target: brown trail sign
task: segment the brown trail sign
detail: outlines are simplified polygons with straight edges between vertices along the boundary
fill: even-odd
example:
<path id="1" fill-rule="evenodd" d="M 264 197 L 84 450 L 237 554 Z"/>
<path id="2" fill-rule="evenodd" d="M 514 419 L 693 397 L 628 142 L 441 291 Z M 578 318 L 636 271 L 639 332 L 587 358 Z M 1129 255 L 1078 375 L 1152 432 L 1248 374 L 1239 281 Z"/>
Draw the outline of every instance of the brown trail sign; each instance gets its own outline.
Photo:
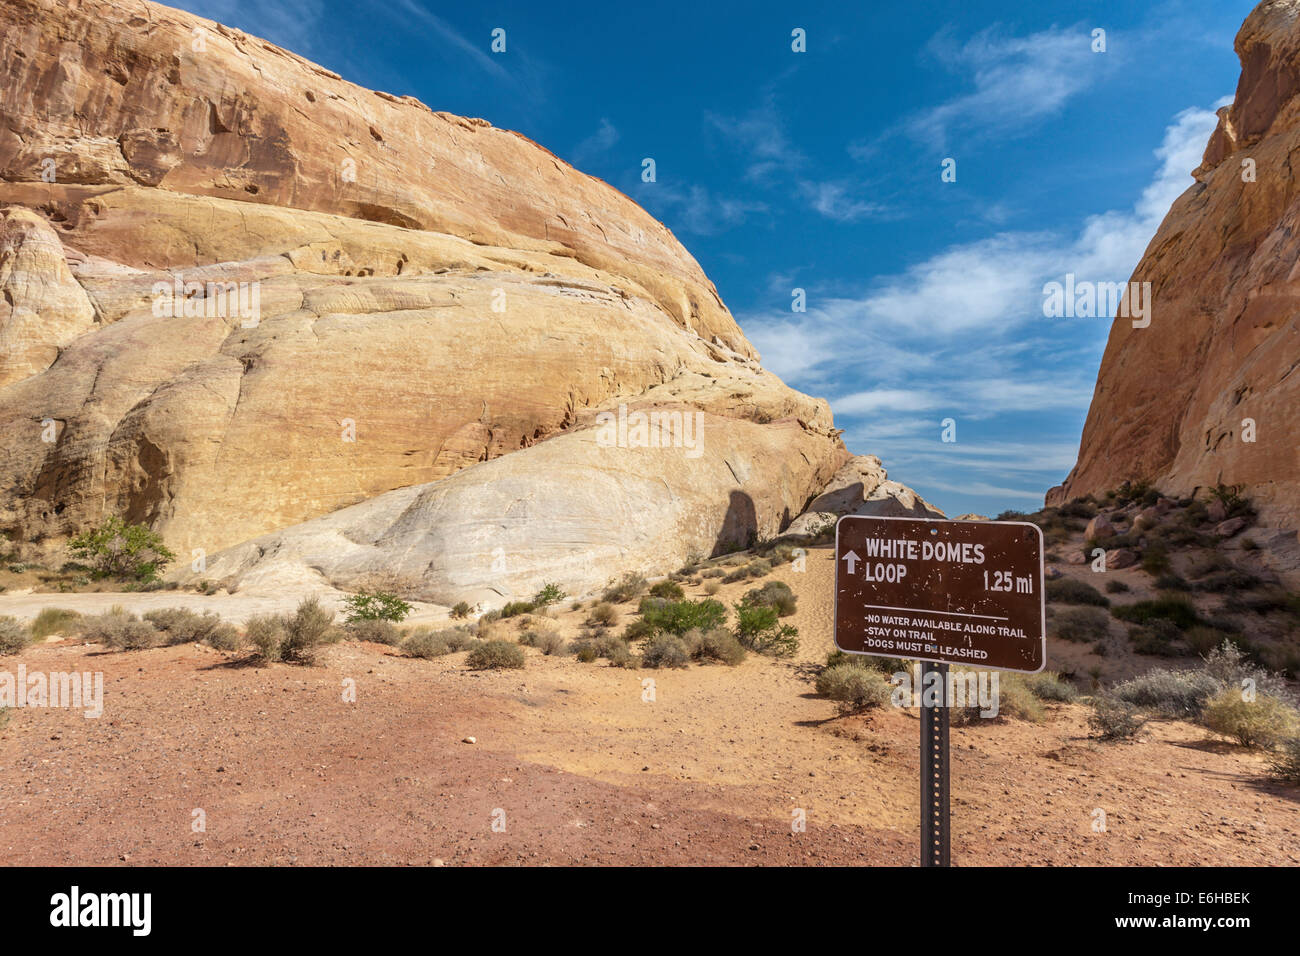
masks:
<path id="1" fill-rule="evenodd" d="M 940 704 L 924 703 L 921 715 L 921 794 L 922 866 L 946 866 L 949 862 L 949 795 L 948 664 L 1034 673 L 1045 668 L 1043 541 L 1039 527 L 1022 522 L 981 522 L 846 516 L 836 524 L 835 644 L 843 652 L 922 661 L 920 690 L 938 689 Z"/>

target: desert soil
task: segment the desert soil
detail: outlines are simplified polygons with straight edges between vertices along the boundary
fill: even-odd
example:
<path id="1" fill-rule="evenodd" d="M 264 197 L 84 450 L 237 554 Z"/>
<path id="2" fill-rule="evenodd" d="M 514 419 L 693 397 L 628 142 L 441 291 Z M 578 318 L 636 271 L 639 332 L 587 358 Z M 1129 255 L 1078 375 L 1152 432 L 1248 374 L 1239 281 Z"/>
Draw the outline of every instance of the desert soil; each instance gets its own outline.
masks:
<path id="1" fill-rule="evenodd" d="M 101 671 L 105 682 L 104 714 L 96 720 L 65 710 L 13 709 L 0 740 L 0 864 L 915 864 L 918 850 L 918 719 L 896 709 L 846 718 L 813 692 L 811 677 L 831 646 L 832 563 L 829 548 L 811 550 L 804 573 L 783 564 L 771 575 L 797 590 L 801 653 L 786 662 L 752 656 L 738 667 L 694 665 L 684 670 L 626 670 L 531 650 L 524 671 L 470 672 L 461 653 L 423 662 L 373 644 L 334 644 L 316 666 L 262 665 L 196 645 L 113 653 L 56 638 L 0 663 L 4 669 Z M 1208 737 L 1206 730 L 1180 721 L 1154 722 L 1136 743 L 1105 744 L 1089 739 L 1084 705 L 1051 705 L 1046 722 L 985 721 L 953 729 L 953 860 L 959 864 L 1291 865 L 1300 863 L 1300 791 L 1267 781 L 1261 755 Z M 93 595 L 0 595 L 0 613 L 31 615 L 35 606 L 74 606 Z M 133 611 L 182 603 L 176 594 L 111 594 Z M 563 607 L 552 615 L 562 631 L 575 636 L 585 615 Z M 234 620 L 268 609 L 208 604 Z M 737 583 L 717 595 L 730 605 L 751 585 Z M 791 829 L 797 809 L 806 814 L 806 832 Z M 356 703 L 343 700 L 346 681 L 355 681 Z M 195 810 L 202 810 L 206 830 L 194 832 Z M 1106 831 L 1094 831 L 1099 809 L 1105 813 Z M 203 601 L 241 602 L 238 594 Z"/>

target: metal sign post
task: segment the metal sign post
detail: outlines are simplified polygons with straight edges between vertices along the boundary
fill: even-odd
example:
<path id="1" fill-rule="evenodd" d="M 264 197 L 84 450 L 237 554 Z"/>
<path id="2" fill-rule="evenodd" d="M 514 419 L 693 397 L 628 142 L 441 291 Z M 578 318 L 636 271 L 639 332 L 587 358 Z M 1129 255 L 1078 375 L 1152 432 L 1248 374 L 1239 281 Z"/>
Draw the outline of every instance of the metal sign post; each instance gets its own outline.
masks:
<path id="1" fill-rule="evenodd" d="M 949 789 L 949 709 L 942 697 L 938 703 L 926 704 L 923 696 L 921 715 L 920 750 L 921 814 L 921 867 L 948 866 L 950 862 L 949 820 L 950 816 Z M 921 685 L 923 689 L 936 679 L 946 686 L 948 664 L 921 663 Z"/>
<path id="2" fill-rule="evenodd" d="M 845 516 L 836 525 L 835 645 L 843 652 L 921 661 L 920 697 L 921 709 L 921 866 L 950 865 L 949 664 L 1033 673 L 1045 667 L 1045 649 L 1042 531 L 1025 522 L 984 522 Z"/>

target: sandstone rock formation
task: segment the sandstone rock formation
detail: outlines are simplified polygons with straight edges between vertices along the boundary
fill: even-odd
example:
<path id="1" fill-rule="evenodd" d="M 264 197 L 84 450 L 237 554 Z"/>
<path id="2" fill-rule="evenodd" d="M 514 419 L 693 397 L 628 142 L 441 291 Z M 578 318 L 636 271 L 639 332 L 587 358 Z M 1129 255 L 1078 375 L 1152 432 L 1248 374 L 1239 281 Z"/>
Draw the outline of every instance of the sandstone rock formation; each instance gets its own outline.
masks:
<path id="1" fill-rule="evenodd" d="M 1300 182 L 1293 158 L 1300 145 L 1300 8 L 1295 0 L 1265 0 L 1248 16 L 1235 41 L 1242 71 L 1233 104 L 1222 109 L 1194 182 L 1172 207 L 1131 278 L 1152 283 L 1151 326 L 1139 329 L 1123 318 L 1113 325 L 1084 432 L 1078 462 L 1063 485 L 1048 493 L 1048 504 L 1113 488 L 1127 479 L 1149 480 L 1168 493 L 1183 495 L 1220 484 L 1242 485 L 1267 525 L 1290 528 L 1300 525 L 1300 262 Z"/>
<path id="2" fill-rule="evenodd" d="M 888 517 L 944 518 L 943 513 L 904 485 L 889 479 L 878 456 L 856 456 L 838 471 L 819 496 L 809 503 L 805 512 L 792 523 L 787 531 L 790 535 L 812 534 L 834 523 L 843 515 L 864 515 Z"/>
<path id="3" fill-rule="evenodd" d="M 0 314 L 0 528 L 26 547 L 56 555 L 68 536 L 114 513 L 158 529 L 187 566 L 196 550 L 212 559 L 202 576 L 229 581 L 307 579 L 343 584 L 384 565 L 418 576 L 436 600 L 513 594 L 570 570 L 572 584 L 736 545 L 783 530 L 849 459 L 825 402 L 792 391 L 765 369 L 698 265 L 666 228 L 613 188 L 574 169 L 528 139 L 478 120 L 434 112 L 414 99 L 364 90 L 295 55 L 218 23 L 145 1 L 121 7 L 102 0 L 6 0 L 0 14 L 0 200 L 0 283 L 6 303 Z M 600 413 L 702 415 L 699 447 L 644 447 L 620 432 L 613 445 L 599 441 Z"/>

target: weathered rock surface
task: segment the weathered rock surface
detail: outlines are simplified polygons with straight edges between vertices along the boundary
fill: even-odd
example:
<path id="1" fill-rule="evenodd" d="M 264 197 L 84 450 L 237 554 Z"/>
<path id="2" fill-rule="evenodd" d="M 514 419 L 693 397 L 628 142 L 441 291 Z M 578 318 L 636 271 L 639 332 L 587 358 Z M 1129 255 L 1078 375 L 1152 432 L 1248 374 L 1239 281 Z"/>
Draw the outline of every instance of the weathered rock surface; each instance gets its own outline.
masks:
<path id="1" fill-rule="evenodd" d="M 231 582 L 298 575 L 349 583 L 360 568 L 396 563 L 441 598 L 513 593 L 571 566 L 575 583 L 779 533 L 849 460 L 825 402 L 794 392 L 765 370 L 697 263 L 665 228 L 624 196 L 519 135 L 350 84 L 318 66 L 241 32 L 158 4 L 8 0 L 0 14 L 0 203 L 5 204 L 0 271 L 8 309 L 0 310 L 0 528 L 27 547 L 55 555 L 68 536 L 112 513 L 158 528 L 186 566 L 195 550 L 210 556 L 208 574 Z M 593 445 L 597 412 L 620 408 L 704 415 L 701 451 Z M 488 581 L 476 562 L 501 548 L 507 570 Z"/>
<path id="2" fill-rule="evenodd" d="M 820 529 L 833 524 L 843 515 L 864 515 L 888 517 L 944 518 L 943 512 L 931 505 L 909 488 L 889 479 L 878 456 L 856 456 L 838 471 L 822 492 L 790 526 L 787 533 L 794 535 L 813 535 Z"/>
<path id="3" fill-rule="evenodd" d="M 1300 186 L 1293 160 L 1300 140 L 1300 4 L 1292 0 L 1266 0 L 1249 15 L 1235 40 L 1242 71 L 1233 105 L 1223 108 L 1193 183 L 1173 205 L 1131 278 L 1152 283 L 1152 319 L 1148 328 L 1134 328 L 1127 318 L 1113 324 L 1077 461 L 1064 485 L 1049 492 L 1048 504 L 1113 488 L 1126 479 L 1148 479 L 1168 493 L 1182 495 L 1219 484 L 1242 485 L 1268 525 L 1293 528 L 1300 524 L 1300 310 Z"/>

